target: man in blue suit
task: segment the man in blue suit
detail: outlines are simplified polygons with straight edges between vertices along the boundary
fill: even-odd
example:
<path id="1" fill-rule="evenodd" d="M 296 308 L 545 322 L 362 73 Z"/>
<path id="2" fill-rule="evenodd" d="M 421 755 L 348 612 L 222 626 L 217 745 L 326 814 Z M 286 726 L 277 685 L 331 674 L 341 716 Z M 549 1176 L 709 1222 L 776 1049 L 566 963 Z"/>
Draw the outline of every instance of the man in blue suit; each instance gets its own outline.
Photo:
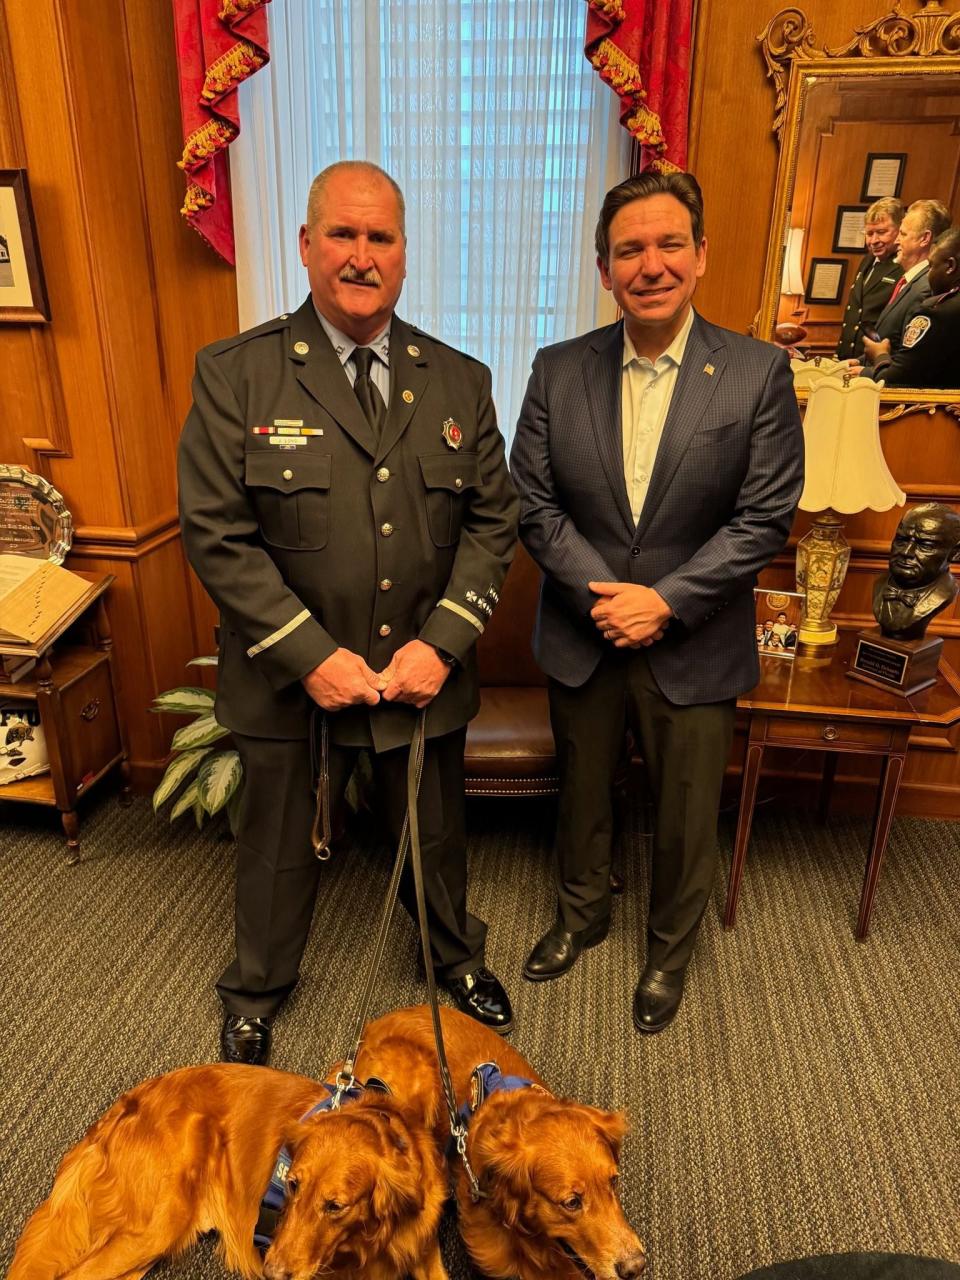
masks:
<path id="1" fill-rule="evenodd" d="M 758 573 L 785 544 L 802 486 L 804 442 L 786 354 L 772 346 L 708 324 L 692 309 L 692 297 L 706 265 L 702 196 L 693 175 L 645 172 L 608 191 L 598 223 L 596 243 L 601 279 L 624 313 L 621 322 L 537 352 L 510 458 L 521 501 L 521 539 L 544 573 L 534 640 L 535 654 L 549 678 L 551 717 L 562 777 L 557 842 L 558 919 L 529 955 L 523 972 L 531 980 L 553 979 L 570 968 L 584 948 L 602 941 L 608 929 L 612 777 L 628 723 L 637 737 L 653 787 L 656 811 L 646 963 L 634 997 L 634 1023 L 643 1032 L 658 1032 L 671 1021 L 681 1001 L 685 971 L 712 887 L 721 785 L 732 738 L 736 698 L 758 680 L 753 591 Z"/>

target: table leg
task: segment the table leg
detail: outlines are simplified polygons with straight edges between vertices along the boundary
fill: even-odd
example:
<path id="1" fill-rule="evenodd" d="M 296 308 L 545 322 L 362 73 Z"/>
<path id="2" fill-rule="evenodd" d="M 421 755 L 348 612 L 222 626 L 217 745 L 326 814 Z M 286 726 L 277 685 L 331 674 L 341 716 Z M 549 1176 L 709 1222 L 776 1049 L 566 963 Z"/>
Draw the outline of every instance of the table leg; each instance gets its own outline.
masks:
<path id="1" fill-rule="evenodd" d="M 765 717 L 752 717 L 743 768 L 740 799 L 732 860 L 728 883 L 727 897 L 723 925 L 726 930 L 734 927 L 739 894 L 751 832 L 753 815 L 763 755 L 766 730 Z"/>
<path id="2" fill-rule="evenodd" d="M 72 810 L 61 811 L 61 820 L 64 832 L 67 837 L 68 855 L 67 859 L 68 865 L 74 865 L 80 861 L 80 851 L 79 822 L 76 812 Z"/>
<path id="3" fill-rule="evenodd" d="M 898 793 L 905 762 L 909 728 L 895 732 L 891 749 L 884 759 L 870 848 L 866 865 L 855 936 L 859 942 L 866 939 L 886 847 L 895 812 Z"/>

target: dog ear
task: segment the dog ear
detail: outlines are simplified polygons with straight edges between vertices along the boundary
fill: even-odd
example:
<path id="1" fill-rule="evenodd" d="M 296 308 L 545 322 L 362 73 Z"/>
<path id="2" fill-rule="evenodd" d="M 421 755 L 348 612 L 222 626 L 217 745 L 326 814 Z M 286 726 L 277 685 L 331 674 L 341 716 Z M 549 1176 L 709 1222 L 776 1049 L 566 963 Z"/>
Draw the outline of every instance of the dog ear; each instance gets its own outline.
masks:
<path id="1" fill-rule="evenodd" d="M 375 1214 L 381 1222 L 406 1217 L 422 1209 L 425 1201 L 422 1176 L 411 1156 L 411 1137 L 400 1117 L 383 1108 L 371 1109 L 372 1115 L 376 1116 L 381 1137 L 387 1147 L 386 1155 L 378 1164 L 372 1202 Z"/>
<path id="2" fill-rule="evenodd" d="M 628 1128 L 627 1118 L 623 1112 L 609 1112 L 590 1107 L 588 1109 L 593 1122 L 603 1137 L 609 1144 L 615 1158 L 619 1163 L 621 1147 Z"/>
<path id="3" fill-rule="evenodd" d="M 468 1150 L 471 1163 L 483 1191 L 497 1202 L 499 1216 L 506 1227 L 515 1227 L 523 1203 L 529 1202 L 532 1185 L 527 1147 L 523 1139 L 522 1123 L 515 1107 L 501 1105 L 499 1114 L 487 1118 L 480 1112 L 475 1123 Z"/>

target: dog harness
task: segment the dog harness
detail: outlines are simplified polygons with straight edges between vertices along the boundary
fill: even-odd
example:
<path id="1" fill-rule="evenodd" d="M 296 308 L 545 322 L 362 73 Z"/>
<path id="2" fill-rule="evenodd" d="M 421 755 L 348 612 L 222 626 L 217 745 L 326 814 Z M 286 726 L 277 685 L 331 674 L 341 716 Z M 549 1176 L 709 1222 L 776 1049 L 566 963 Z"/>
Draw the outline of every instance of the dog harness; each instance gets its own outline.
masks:
<path id="1" fill-rule="evenodd" d="M 488 1097 L 499 1092 L 513 1092 L 528 1088 L 541 1088 L 532 1079 L 516 1076 L 504 1076 L 495 1062 L 486 1062 L 475 1067 L 470 1078 L 470 1098 L 459 1107 L 458 1114 L 462 1128 L 466 1131 L 474 1114 Z M 452 1159 L 457 1149 L 452 1136 L 447 1147 L 447 1158 Z"/>
<path id="2" fill-rule="evenodd" d="M 254 1245 L 263 1256 L 271 1245 L 286 1200 L 286 1184 L 293 1158 L 290 1148 L 283 1143 L 277 1156 L 271 1176 L 261 1201 L 257 1220 L 254 1230 Z M 371 1076 L 364 1085 L 356 1084 L 343 1092 L 343 1102 L 359 1099 L 368 1088 L 388 1095 L 391 1091 L 381 1079 Z M 329 1096 L 322 1098 L 299 1119 L 301 1123 L 318 1113 L 332 1110 L 337 1087 L 323 1081 L 322 1086 L 327 1091 Z"/>

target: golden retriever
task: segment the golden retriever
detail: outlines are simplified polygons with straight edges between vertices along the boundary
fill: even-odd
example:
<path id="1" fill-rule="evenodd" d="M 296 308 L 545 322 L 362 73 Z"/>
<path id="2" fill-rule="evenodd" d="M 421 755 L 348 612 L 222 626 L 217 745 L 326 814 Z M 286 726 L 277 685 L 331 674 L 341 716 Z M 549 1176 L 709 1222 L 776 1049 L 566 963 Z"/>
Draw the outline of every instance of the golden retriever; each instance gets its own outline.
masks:
<path id="1" fill-rule="evenodd" d="M 471 1077 L 478 1064 L 495 1061 L 504 1075 L 528 1079 L 534 1087 L 491 1093 L 472 1114 L 466 1152 L 482 1191 L 482 1198 L 474 1202 L 462 1162 L 455 1156 L 453 1166 L 461 1235 L 476 1266 L 488 1276 L 541 1280 L 637 1280 L 646 1266 L 643 1246 L 625 1218 L 617 1194 L 618 1156 L 627 1125 L 623 1116 L 552 1096 L 524 1058 L 492 1031 L 459 1012 L 443 1008 L 441 1016 L 450 1071 L 459 1104 L 469 1099 Z M 394 1012 L 367 1025 L 357 1064 L 359 1076 L 378 1075 L 433 1131 L 439 1148 L 447 1146 L 448 1126 L 428 1007 L 415 1007 Z"/>
<path id="2" fill-rule="evenodd" d="M 448 1186 L 441 1155 L 418 1115 L 390 1096 L 369 1091 L 340 1109 L 301 1118 L 329 1092 L 314 1081 L 262 1067 L 221 1064 L 187 1068 L 144 1082 L 121 1097 L 63 1159 L 50 1195 L 25 1226 L 8 1276 L 14 1280 L 135 1280 L 161 1258 L 185 1250 L 203 1233 L 216 1229 L 225 1266 L 248 1277 L 264 1275 L 271 1280 L 310 1280 L 319 1273 L 331 1280 L 445 1280 L 436 1234 Z M 252 1240 L 261 1200 L 283 1144 L 292 1154 L 285 1205 L 272 1243 L 263 1261 Z"/>

